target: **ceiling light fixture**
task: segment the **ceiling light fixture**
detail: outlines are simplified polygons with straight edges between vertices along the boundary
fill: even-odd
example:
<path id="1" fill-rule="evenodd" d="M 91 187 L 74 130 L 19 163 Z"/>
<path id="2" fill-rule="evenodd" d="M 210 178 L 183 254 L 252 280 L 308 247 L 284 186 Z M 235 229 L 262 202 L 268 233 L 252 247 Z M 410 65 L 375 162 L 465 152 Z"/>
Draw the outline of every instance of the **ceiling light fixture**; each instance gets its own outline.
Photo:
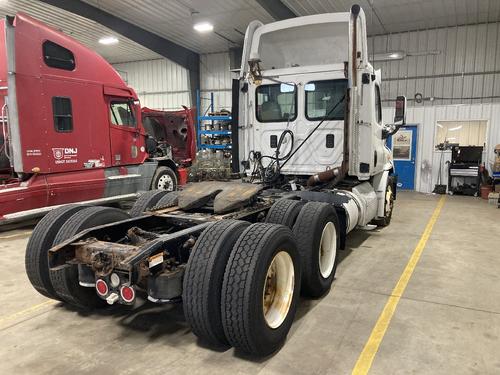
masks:
<path id="1" fill-rule="evenodd" d="M 403 51 L 393 51 L 395 52 L 379 53 L 374 54 L 372 60 L 375 61 L 384 61 L 401 60 L 406 57 L 406 53 Z"/>
<path id="2" fill-rule="evenodd" d="M 111 45 L 116 44 L 119 42 L 117 38 L 113 36 L 109 36 L 107 37 L 103 37 L 99 39 L 99 43 L 105 45 Z"/>
<path id="3" fill-rule="evenodd" d="M 204 33 L 213 31 L 214 27 L 211 23 L 207 22 L 199 22 L 201 23 L 197 23 L 193 26 L 194 30 L 195 30 L 201 33 Z"/>

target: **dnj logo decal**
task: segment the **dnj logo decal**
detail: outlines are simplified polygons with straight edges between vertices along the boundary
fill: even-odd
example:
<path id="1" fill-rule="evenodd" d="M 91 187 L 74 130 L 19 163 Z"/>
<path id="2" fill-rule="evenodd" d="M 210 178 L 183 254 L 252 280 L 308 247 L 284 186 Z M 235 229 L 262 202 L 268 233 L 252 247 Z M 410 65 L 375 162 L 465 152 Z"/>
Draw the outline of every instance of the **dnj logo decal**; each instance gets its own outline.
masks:
<path id="1" fill-rule="evenodd" d="M 64 148 L 52 148 L 54 158 L 57 160 L 61 160 L 63 158 L 64 154 Z"/>
<path id="2" fill-rule="evenodd" d="M 78 152 L 77 148 L 52 148 L 53 154 L 54 159 L 56 164 L 71 163 L 76 163 L 77 161 L 78 156 Z"/>

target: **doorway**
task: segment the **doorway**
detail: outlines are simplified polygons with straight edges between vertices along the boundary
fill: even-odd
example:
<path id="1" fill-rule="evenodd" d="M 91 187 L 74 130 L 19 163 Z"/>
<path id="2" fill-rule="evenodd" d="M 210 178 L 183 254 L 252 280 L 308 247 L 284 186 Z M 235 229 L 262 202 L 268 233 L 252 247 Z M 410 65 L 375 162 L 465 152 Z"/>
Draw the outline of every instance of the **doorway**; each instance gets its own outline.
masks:
<path id="1" fill-rule="evenodd" d="M 398 174 L 398 179 L 397 188 L 405 190 L 415 190 L 416 160 L 418 129 L 417 125 L 406 125 L 399 130 L 396 134 L 388 138 L 388 146 L 392 151 L 394 163 L 395 174 Z"/>

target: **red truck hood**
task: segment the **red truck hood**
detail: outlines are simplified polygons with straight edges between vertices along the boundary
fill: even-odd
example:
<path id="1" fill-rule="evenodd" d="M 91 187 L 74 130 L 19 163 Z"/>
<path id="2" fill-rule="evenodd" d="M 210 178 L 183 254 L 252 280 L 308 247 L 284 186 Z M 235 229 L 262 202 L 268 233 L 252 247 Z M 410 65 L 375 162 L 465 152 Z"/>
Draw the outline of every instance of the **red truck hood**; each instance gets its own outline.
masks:
<path id="1" fill-rule="evenodd" d="M 145 131 L 159 141 L 166 141 L 172 148 L 172 153 L 174 160 L 178 163 L 188 159 L 195 160 L 196 146 L 195 142 L 196 138 L 194 122 L 194 116 L 195 110 L 192 108 L 183 107 L 184 109 L 176 111 L 167 111 L 155 110 L 144 107 L 142 110 L 142 120 Z"/>

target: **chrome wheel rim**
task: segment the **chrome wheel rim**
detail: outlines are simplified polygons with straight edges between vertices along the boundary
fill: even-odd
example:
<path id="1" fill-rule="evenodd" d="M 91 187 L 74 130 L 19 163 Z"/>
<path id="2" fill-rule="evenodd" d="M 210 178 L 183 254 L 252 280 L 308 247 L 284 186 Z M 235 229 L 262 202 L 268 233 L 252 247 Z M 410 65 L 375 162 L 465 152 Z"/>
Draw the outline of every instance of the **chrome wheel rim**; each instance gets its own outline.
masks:
<path id="1" fill-rule="evenodd" d="M 331 222 L 329 222 L 324 226 L 320 242 L 319 251 L 319 266 L 320 272 L 323 278 L 328 278 L 331 274 L 334 267 L 336 257 L 337 247 L 337 235 L 335 225 Z"/>
<path id="2" fill-rule="evenodd" d="M 172 191 L 173 191 L 173 181 L 172 177 L 167 174 L 163 174 L 158 180 L 157 187 L 159 190 Z"/>
<path id="3" fill-rule="evenodd" d="M 266 323 L 270 328 L 275 329 L 279 327 L 283 323 L 287 316 L 293 299 L 295 279 L 294 267 L 292 259 L 288 253 L 284 251 L 279 251 L 274 257 L 268 268 L 264 285 L 262 301 L 263 301 L 263 313 Z"/>

